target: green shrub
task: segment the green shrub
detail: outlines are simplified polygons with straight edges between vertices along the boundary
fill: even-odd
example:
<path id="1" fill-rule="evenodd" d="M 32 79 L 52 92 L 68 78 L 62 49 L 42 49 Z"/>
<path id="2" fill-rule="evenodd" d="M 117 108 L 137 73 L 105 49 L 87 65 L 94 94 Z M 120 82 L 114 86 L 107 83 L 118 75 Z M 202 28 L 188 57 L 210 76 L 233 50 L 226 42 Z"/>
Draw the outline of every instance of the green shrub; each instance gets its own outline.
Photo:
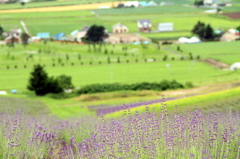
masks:
<path id="1" fill-rule="evenodd" d="M 184 86 L 176 81 L 175 80 L 171 81 L 164 80 L 160 82 L 156 82 L 152 83 L 146 82 L 131 84 L 120 84 L 116 83 L 112 84 L 96 84 L 88 85 L 83 87 L 79 90 L 76 92 L 79 94 L 86 94 L 104 92 L 109 92 L 125 90 L 132 90 L 136 91 L 141 90 L 156 90 L 158 91 L 170 89 L 184 88 Z"/>

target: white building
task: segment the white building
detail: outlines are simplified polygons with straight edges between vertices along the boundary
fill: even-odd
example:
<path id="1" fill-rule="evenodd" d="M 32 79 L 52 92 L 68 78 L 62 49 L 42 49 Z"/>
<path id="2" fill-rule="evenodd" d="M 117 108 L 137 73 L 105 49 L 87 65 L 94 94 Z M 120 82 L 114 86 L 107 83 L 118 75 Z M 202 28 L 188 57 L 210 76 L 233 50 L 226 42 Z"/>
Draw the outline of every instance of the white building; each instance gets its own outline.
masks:
<path id="1" fill-rule="evenodd" d="M 169 22 L 170 23 L 159 23 L 158 27 L 158 31 L 162 32 L 169 31 L 173 31 L 174 30 L 174 26 L 173 23 Z"/>
<path id="2" fill-rule="evenodd" d="M 115 24 L 112 28 L 113 28 L 113 33 L 128 33 L 129 32 L 129 28 L 125 25 L 121 23 L 119 23 Z"/>
<path id="3" fill-rule="evenodd" d="M 137 1 L 127 1 L 124 5 L 124 7 L 133 7 L 131 6 L 138 7 L 139 6 L 139 2 Z"/>

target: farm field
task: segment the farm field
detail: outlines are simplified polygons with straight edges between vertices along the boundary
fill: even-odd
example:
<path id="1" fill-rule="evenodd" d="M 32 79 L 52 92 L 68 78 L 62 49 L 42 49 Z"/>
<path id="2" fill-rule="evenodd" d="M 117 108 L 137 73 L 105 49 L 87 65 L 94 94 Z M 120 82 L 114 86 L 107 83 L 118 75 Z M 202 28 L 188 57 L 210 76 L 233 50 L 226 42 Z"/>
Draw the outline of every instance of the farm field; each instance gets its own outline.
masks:
<path id="1" fill-rule="evenodd" d="M 164 22 L 174 22 L 174 30 L 177 31 L 173 33 L 169 33 L 169 37 L 173 35 L 180 38 L 185 31 L 188 36 L 194 25 L 200 20 L 205 23 L 210 23 L 213 28 L 217 29 L 222 28 L 220 29 L 226 30 L 232 27 L 237 27 L 239 23 L 239 20 L 233 20 L 216 16 L 211 16 L 206 14 L 192 13 L 193 14 L 184 13 L 176 14 L 178 13 L 158 14 L 160 13 L 145 14 L 141 14 L 141 18 L 139 18 L 139 13 L 128 15 L 130 14 L 114 15 L 109 14 L 97 16 L 89 11 L 66 11 L 64 12 L 44 12 L 40 14 L 36 13 L 20 13 L 22 14 L 15 13 L 11 13 L 7 14 L 1 13 L 0 18 L 1 24 L 5 30 L 9 30 L 12 28 L 17 27 L 22 28 L 19 21 L 23 19 L 32 35 L 35 35 L 40 32 L 48 32 L 52 35 L 62 32 L 68 35 L 73 31 L 77 29 L 81 29 L 85 25 L 91 25 L 93 24 L 102 25 L 110 32 L 112 32 L 112 26 L 120 22 L 128 26 L 131 33 L 135 33 L 138 32 L 137 23 L 139 19 L 151 19 L 152 23 L 152 30 L 156 31 L 159 23 Z M 158 37 L 160 33 L 150 33 L 153 35 L 147 34 L 147 37 Z M 163 36 L 168 36 L 167 33 Z M 134 11 L 137 9 L 133 9 Z"/>
<path id="2" fill-rule="evenodd" d="M 202 59 L 206 59 L 210 58 L 224 62 L 230 65 L 236 62 L 240 62 L 240 42 L 238 41 L 234 41 L 236 42 L 210 42 L 198 44 L 182 44 L 178 45 L 176 44 L 169 46 L 168 47 L 176 51 L 177 51 L 177 46 L 180 46 L 181 50 L 183 50 L 183 54 L 187 55 L 187 54 L 191 53 L 195 56 L 200 55 Z"/>
<path id="3" fill-rule="evenodd" d="M 14 13 L 33 12 L 43 12 L 52 11 L 50 12 L 56 11 L 60 11 L 79 10 L 83 10 L 96 9 L 100 6 L 117 6 L 118 2 L 113 2 L 110 0 L 104 0 L 104 2 L 100 2 L 95 0 L 85 1 L 78 1 L 75 0 L 71 1 L 60 1 L 44 2 L 26 3 L 26 5 L 25 6 L 21 6 L 19 3 L 15 4 L 0 4 L 1 11 L 0 12 L 1 13 Z"/>
<path id="4" fill-rule="evenodd" d="M 57 0 L 59 1 L 55 1 L 39 2 L 34 2 L 34 1 L 30 3 L 26 3 L 25 6 L 21 6 L 19 3 L 15 4 L 0 4 L 0 6 L 1 10 L 18 9 L 35 8 L 46 7 L 63 6 L 81 5 L 86 4 L 104 3 L 108 2 L 112 2 L 112 0 L 100 0 L 102 1 L 96 0 L 78 0 L 80 1 L 72 0 L 66 0 L 68 1 L 61 0 Z M 192 1 L 190 0 L 170 0 L 175 4 L 186 4 L 191 3 L 192 5 Z M 160 0 L 155 0 L 158 4 L 163 1 Z M 123 3 L 126 1 L 120 1 Z M 112 6 L 111 4 L 110 6 Z"/>
<path id="5" fill-rule="evenodd" d="M 180 60 L 181 56 L 157 49 L 155 45 L 151 44 L 147 48 L 143 48 L 141 45 L 137 46 L 133 45 L 123 45 L 128 47 L 127 51 L 122 51 L 122 46 L 107 45 L 99 52 L 93 53 L 88 51 L 88 45 L 65 44 L 49 42 L 46 46 L 42 43 L 31 44 L 24 49 L 24 47 L 20 45 L 10 49 L 6 46 L 2 46 L 3 53 L 0 57 L 1 65 L 0 65 L 2 77 L 0 80 L 1 84 L 0 89 L 4 89 L 8 90 L 15 89 L 25 91 L 30 72 L 34 64 L 44 64 L 48 73 L 52 76 L 64 74 L 70 75 L 73 79 L 73 83 L 76 87 L 80 87 L 84 85 L 96 83 L 132 83 L 149 81 L 150 82 L 154 82 L 166 79 L 175 79 L 181 83 L 192 82 L 196 86 L 218 82 L 237 80 L 239 79 L 238 72 L 228 72 L 216 69 L 196 60 L 191 61 L 187 55 L 185 60 Z M 205 56 L 200 52 L 192 53 L 195 55 Z M 230 53 L 237 53 L 235 48 Z M 168 57 L 166 61 L 162 61 L 165 56 Z M 217 57 L 210 54 L 209 57 Z M 14 80 L 17 82 L 12 83 L 10 82 Z M 107 55 L 104 50 L 108 50 Z M 166 65 L 170 65 L 172 67 L 166 67 Z M 201 77 L 196 75 L 201 73 Z M 181 48 L 188 54 L 183 47 Z M 231 43 L 222 43 L 227 45 Z M 206 44 L 198 44 L 204 46 Z M 120 59 L 120 64 L 117 60 Z M 40 48 L 41 53 L 38 52 Z"/>
<path id="6" fill-rule="evenodd" d="M 239 19 L 234 20 L 223 16 L 214 14 L 210 15 L 202 13 L 205 9 L 192 7 L 193 0 L 171 0 L 173 6 L 147 8 L 95 10 L 99 4 L 88 4 L 99 2 L 95 0 L 70 0 L 68 1 L 35 2 L 26 4 L 24 9 L 16 10 L 12 13 L 2 13 L 13 11 L 7 10 L 21 8 L 20 4 L 0 5 L 0 18 L 1 26 L 7 31 L 13 28 L 20 27 L 20 20 L 24 21 L 32 35 L 42 32 L 49 32 L 53 35 L 62 31 L 68 35 L 74 30 L 79 30 L 85 25 L 89 26 L 93 24 L 102 25 L 111 33 L 113 25 L 120 22 L 128 26 L 131 34 L 123 36 L 129 37 L 134 35 L 155 39 L 153 43 L 136 45 L 132 44 L 101 44 L 91 45 L 62 41 L 55 42 L 51 40 L 31 43 L 26 46 L 16 44 L 11 48 L 6 45 L 0 45 L 0 158 L 63 158 L 76 159 L 88 158 L 99 159 L 116 158 L 121 159 L 125 158 L 146 159 L 155 158 L 174 159 L 172 158 L 197 159 L 240 159 L 240 127 L 239 123 L 240 119 L 240 70 L 231 71 L 226 68 L 222 69 L 205 62 L 207 58 L 217 60 L 229 66 L 233 63 L 240 62 L 240 41 L 230 42 L 206 42 L 194 44 L 180 44 L 164 45 L 156 44 L 156 39 L 167 40 L 194 36 L 190 33 L 193 27 L 199 20 L 217 29 L 227 30 L 239 26 Z M 27 90 L 28 80 L 35 64 L 42 64 L 49 77 L 56 77 L 63 74 L 71 77 L 75 88 L 67 93 L 37 95 L 32 91 Z M 151 19 L 153 33 L 138 33 L 137 23 L 138 19 Z M 132 90 L 126 90 L 129 86 L 114 92 L 107 92 L 119 84 L 137 84 L 144 82 L 144 89 L 150 88 L 155 90 L 142 90 L 140 85 Z M 157 32 L 158 22 L 174 22 L 174 32 Z M 222 9 L 224 13 L 238 9 L 240 4 L 236 3 L 231 7 Z M 157 84 L 163 80 L 170 81 L 174 80 L 178 81 L 172 84 L 165 81 L 159 89 Z M 101 84 L 116 84 L 103 86 L 101 93 L 88 93 L 98 91 Z M 49 79 L 47 84 L 50 88 L 55 79 Z M 105 4 L 113 5 L 109 0 L 101 0 Z M 92 87 L 85 89 L 89 84 L 99 84 Z M 86 8 L 80 8 L 81 4 L 86 4 Z M 163 0 L 154 0 L 159 4 Z M 25 12 L 38 10 L 39 12 Z M 231 0 L 235 3 L 240 0 Z M 59 11 L 63 9 L 69 11 Z"/>

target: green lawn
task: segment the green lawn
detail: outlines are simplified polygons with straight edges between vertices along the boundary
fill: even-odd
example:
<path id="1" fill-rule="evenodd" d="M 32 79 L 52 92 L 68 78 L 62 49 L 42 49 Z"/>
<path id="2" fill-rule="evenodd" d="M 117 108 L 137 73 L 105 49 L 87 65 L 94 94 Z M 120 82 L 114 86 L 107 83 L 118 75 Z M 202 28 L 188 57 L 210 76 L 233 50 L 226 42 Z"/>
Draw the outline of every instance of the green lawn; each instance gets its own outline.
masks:
<path id="1" fill-rule="evenodd" d="M 180 46 L 181 50 L 183 50 L 183 53 L 187 55 L 187 54 L 191 52 L 194 56 L 200 55 L 201 59 L 210 58 L 217 60 L 219 60 L 226 63 L 230 65 L 236 62 L 240 62 L 240 41 L 236 41 L 234 42 L 208 42 L 197 44 L 182 44 L 178 45 L 176 44 L 169 46 L 168 47 L 176 51 L 177 51 L 177 46 Z"/>
<path id="2" fill-rule="evenodd" d="M 109 45 L 105 48 L 109 50 L 113 49 L 114 53 L 113 54 L 109 53 L 106 55 L 103 51 L 95 53 L 86 51 L 89 49 L 86 45 L 64 44 L 49 42 L 46 47 L 43 43 L 30 44 L 25 50 L 20 44 L 10 49 L 6 46 L 2 48 L 3 52 L 0 56 L 0 63 L 1 73 L 0 84 L 1 82 L 0 90 L 6 90 L 17 89 L 25 92 L 29 76 L 33 65 L 39 63 L 46 65 L 46 70 L 50 76 L 55 76 L 63 74 L 72 76 L 73 80 L 73 84 L 77 87 L 94 83 L 132 83 L 148 81 L 149 82 L 154 82 L 166 79 L 170 80 L 175 79 L 180 82 L 184 83 L 190 81 L 194 83 L 194 85 L 201 85 L 218 82 L 235 80 L 239 79 L 238 73 L 229 74 L 228 72 L 217 70 L 201 62 L 187 60 L 181 61 L 179 55 L 168 53 L 161 50 L 157 50 L 156 46 L 150 45 L 147 50 L 141 47 L 143 46 L 128 45 L 128 51 L 122 51 L 122 45 L 115 45 L 117 46 Z M 28 51 L 38 51 L 39 48 L 51 50 L 51 53 L 43 53 L 29 54 Z M 155 58 L 157 62 L 145 62 L 145 59 L 152 59 Z M 168 55 L 168 60 L 164 61 L 162 60 L 165 55 Z M 192 49 L 196 49 L 198 45 L 192 45 Z M 108 57 L 111 59 L 111 65 L 107 61 Z M 119 56 L 121 63 L 116 62 Z M 79 54 L 81 55 L 81 60 L 77 59 Z M 183 50 L 188 50 L 182 45 L 181 45 Z M 167 64 L 171 64 L 171 67 L 167 68 Z M 205 46 L 205 44 L 198 44 L 201 49 L 200 45 Z M 234 48 L 232 53 L 236 53 Z M 66 55 L 70 58 L 67 60 Z M 173 56 L 175 60 L 171 60 Z M 139 62 L 135 62 L 137 58 Z M 93 64 L 89 64 L 91 60 Z M 102 64 L 98 64 L 100 60 Z M 25 64 L 27 68 L 23 68 Z"/>

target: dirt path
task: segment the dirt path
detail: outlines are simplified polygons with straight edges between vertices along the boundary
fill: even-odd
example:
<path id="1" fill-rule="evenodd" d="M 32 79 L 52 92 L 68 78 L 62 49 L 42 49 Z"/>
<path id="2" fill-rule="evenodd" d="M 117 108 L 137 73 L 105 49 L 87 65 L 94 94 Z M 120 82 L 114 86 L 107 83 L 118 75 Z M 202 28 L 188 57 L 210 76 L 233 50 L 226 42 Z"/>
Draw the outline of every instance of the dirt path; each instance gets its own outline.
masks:
<path id="1" fill-rule="evenodd" d="M 222 69 L 230 68 L 230 66 L 228 64 L 218 61 L 211 59 L 203 59 L 205 60 L 200 60 L 200 61 L 208 64 L 212 66 L 217 68 Z"/>

